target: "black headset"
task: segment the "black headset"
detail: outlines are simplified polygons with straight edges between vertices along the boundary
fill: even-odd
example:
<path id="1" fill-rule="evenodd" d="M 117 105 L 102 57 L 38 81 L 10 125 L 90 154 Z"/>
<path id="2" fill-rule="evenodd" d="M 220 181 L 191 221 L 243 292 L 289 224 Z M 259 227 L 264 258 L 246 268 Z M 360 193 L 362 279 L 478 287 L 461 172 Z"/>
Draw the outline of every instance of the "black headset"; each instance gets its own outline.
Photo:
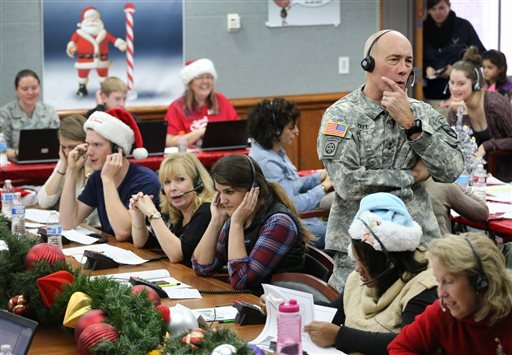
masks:
<path id="1" fill-rule="evenodd" d="M 384 253 L 386 260 L 386 266 L 384 271 L 379 274 L 375 277 L 363 283 L 363 285 L 365 285 L 375 281 L 381 278 L 396 267 L 396 263 L 395 259 L 390 256 L 388 251 L 380 239 L 373 230 L 363 219 L 359 218 L 359 219 L 377 241 L 381 247 L 383 253 Z"/>
<path id="2" fill-rule="evenodd" d="M 256 172 L 254 164 L 252 160 L 249 156 L 245 155 L 244 155 L 248 160 L 251 168 L 253 181 L 252 182 L 251 188 L 259 187 L 258 186 L 258 185 L 256 177 Z"/>
<path id="3" fill-rule="evenodd" d="M 200 176 L 199 169 L 198 171 L 197 167 L 195 168 L 196 172 L 196 177 L 193 184 L 193 189 L 187 192 L 192 192 L 194 191 L 199 194 L 200 193 L 202 192 L 204 188 L 204 184 Z M 164 188 L 161 188 L 161 192 L 164 196 L 165 195 L 165 191 Z"/>
<path id="4" fill-rule="evenodd" d="M 375 68 L 375 64 L 376 66 L 375 60 L 371 55 L 371 51 L 374 46 L 379 39 L 384 35 L 389 32 L 391 32 L 394 30 L 385 30 L 372 41 L 369 47 L 365 57 L 362 59 L 361 64 L 362 69 L 367 72 L 372 72 Z M 416 79 L 415 71 L 413 69 L 407 80 L 407 86 L 410 87 L 414 86 Z"/>
<path id="5" fill-rule="evenodd" d="M 476 74 L 476 80 L 474 84 L 472 86 L 472 91 L 479 91 L 481 90 L 480 81 L 480 77 L 481 75 L 480 70 L 473 66 L 474 70 Z M 445 87 L 443 91 L 444 96 L 445 95 L 448 93 L 449 87 L 449 82 L 448 82 Z"/>
<path id="6" fill-rule="evenodd" d="M 470 283 L 473 288 L 479 293 L 483 293 L 488 290 L 489 286 L 489 281 L 487 276 L 484 271 L 483 265 L 480 257 L 478 253 L 471 242 L 468 238 L 464 237 L 464 238 L 469 245 L 475 258 L 477 262 L 478 268 L 478 274 L 470 277 Z"/>
<path id="7" fill-rule="evenodd" d="M 362 59 L 361 64 L 361 66 L 364 71 L 371 72 L 374 70 L 375 66 L 375 60 L 371 55 L 371 51 L 373 47 L 380 38 L 387 33 L 393 31 L 391 30 L 385 30 L 372 41 L 368 49 L 366 56 Z"/>

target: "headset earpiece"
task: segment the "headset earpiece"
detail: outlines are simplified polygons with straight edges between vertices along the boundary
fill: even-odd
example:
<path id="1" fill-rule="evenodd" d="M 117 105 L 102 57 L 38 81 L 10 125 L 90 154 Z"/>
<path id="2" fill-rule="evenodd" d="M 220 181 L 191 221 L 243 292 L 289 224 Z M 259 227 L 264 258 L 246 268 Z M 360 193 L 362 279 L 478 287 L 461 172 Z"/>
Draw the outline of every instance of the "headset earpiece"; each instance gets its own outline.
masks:
<path id="1" fill-rule="evenodd" d="M 195 180 L 194 183 L 194 189 L 198 194 L 202 192 L 204 188 L 204 185 L 202 180 L 199 174 L 199 172 L 200 171 L 196 170 L 197 175 Z"/>
<path id="2" fill-rule="evenodd" d="M 277 120 L 275 116 L 274 105 L 273 100 L 271 100 L 270 105 L 272 107 L 270 107 L 272 114 L 272 118 L 275 129 L 274 136 L 279 138 L 282 132 L 277 123 Z"/>
<path id="3" fill-rule="evenodd" d="M 389 32 L 391 32 L 391 30 L 386 30 L 376 37 L 371 43 L 369 47 L 365 57 L 363 58 L 361 62 L 361 66 L 364 71 L 371 72 L 374 70 L 375 66 L 375 61 L 373 57 L 371 55 L 371 51 L 373 47 L 380 38 L 385 34 Z"/>
<path id="4" fill-rule="evenodd" d="M 366 56 L 368 57 L 363 58 L 361 62 L 361 66 L 364 71 L 371 72 L 373 71 L 375 67 L 375 63 L 374 58 L 370 55 Z"/>
<path id="5" fill-rule="evenodd" d="M 481 259 L 478 253 L 469 239 L 465 237 L 466 242 L 468 243 L 477 262 L 478 268 L 478 274 L 470 277 L 470 283 L 474 290 L 479 293 L 484 293 L 489 287 L 489 281 L 487 276 L 485 273 Z"/>

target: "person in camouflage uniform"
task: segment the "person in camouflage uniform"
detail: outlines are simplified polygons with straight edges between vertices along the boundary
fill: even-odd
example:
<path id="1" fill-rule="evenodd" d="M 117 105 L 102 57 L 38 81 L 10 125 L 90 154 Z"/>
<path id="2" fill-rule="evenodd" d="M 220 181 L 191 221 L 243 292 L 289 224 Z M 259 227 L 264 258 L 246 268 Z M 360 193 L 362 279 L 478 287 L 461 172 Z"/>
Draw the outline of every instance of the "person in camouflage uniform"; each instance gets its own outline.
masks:
<path id="1" fill-rule="evenodd" d="M 457 135 L 448 125 L 445 118 L 427 104 L 407 97 L 406 89 L 412 72 L 413 53 L 411 43 L 400 32 L 387 30 L 374 33 L 366 42 L 364 56 L 373 56 L 375 67 L 367 72 L 365 85 L 336 102 L 324 113 L 318 135 L 317 151 L 327 170 L 336 192 L 328 221 L 325 248 L 335 250 L 335 269 L 329 283 L 340 291 L 344 288 L 345 279 L 353 269 L 353 262 L 347 257 L 347 247 L 350 242 L 348 228 L 358 209 L 360 200 L 367 195 L 378 192 L 389 192 L 401 198 L 416 221 L 421 225 L 423 232 L 422 243 L 426 244 L 433 238 L 440 237 L 439 229 L 424 182 L 430 175 L 438 182 L 454 182 L 465 167 L 463 155 L 459 149 Z"/>

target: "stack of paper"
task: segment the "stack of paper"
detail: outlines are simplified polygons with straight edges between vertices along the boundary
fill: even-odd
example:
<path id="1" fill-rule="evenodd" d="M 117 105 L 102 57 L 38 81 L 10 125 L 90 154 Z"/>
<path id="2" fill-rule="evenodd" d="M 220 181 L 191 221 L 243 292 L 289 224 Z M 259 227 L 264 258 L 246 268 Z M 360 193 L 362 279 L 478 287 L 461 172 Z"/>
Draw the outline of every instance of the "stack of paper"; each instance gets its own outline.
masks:
<path id="1" fill-rule="evenodd" d="M 295 299 L 299 303 L 302 320 L 302 328 L 314 320 L 327 322 L 331 322 L 336 313 L 337 309 L 316 305 L 314 305 L 312 295 L 308 293 L 298 291 L 267 284 L 263 284 L 263 288 L 266 296 L 266 304 L 267 316 L 265 325 L 263 330 L 257 338 L 250 342 L 265 350 L 269 350 L 271 341 L 276 341 L 277 337 L 277 324 L 278 306 L 284 300 Z M 313 343 L 307 333 L 302 330 L 302 346 L 303 350 L 310 354 L 342 354 L 344 353 L 332 347 L 328 348 L 322 348 Z"/>

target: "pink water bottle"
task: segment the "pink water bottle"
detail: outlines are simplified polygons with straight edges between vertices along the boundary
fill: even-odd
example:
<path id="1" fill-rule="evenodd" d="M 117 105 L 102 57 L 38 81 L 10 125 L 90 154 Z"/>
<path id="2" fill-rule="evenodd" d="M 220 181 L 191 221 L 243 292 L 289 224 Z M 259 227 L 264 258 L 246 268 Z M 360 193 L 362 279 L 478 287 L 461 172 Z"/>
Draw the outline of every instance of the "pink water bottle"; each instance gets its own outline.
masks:
<path id="1" fill-rule="evenodd" d="M 277 354 L 297 355 L 302 355 L 301 332 L 301 320 L 300 307 L 295 299 L 291 299 L 287 302 L 284 302 L 279 305 L 279 311 L 277 319 L 278 334 L 277 337 Z"/>

